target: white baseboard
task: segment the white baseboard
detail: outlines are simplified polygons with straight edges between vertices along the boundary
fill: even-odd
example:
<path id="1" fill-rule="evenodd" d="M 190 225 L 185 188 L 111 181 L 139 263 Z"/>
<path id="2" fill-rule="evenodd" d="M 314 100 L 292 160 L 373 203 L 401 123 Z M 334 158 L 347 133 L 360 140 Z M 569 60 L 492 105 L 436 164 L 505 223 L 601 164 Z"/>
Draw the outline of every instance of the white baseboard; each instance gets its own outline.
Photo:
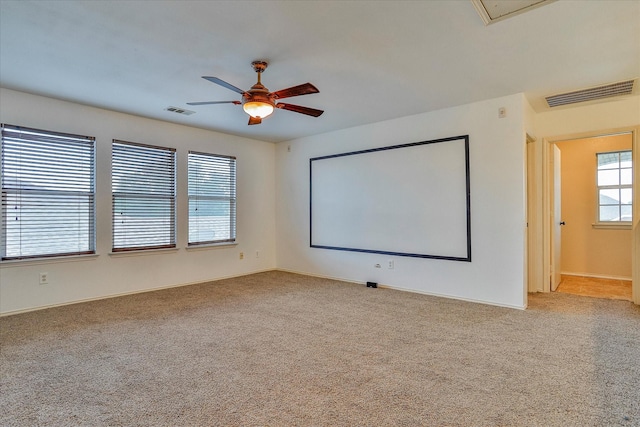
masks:
<path id="1" fill-rule="evenodd" d="M 279 268 L 274 269 L 278 271 L 307 276 L 321 278 L 325 279 L 334 280 L 356 284 L 361 284 L 363 285 L 367 283 L 363 281 L 356 281 L 349 279 L 339 277 L 323 275 L 316 274 L 305 272 L 294 270 Z"/>
<path id="2" fill-rule="evenodd" d="M 501 304 L 490 301 L 470 299 L 471 298 L 464 298 L 450 295 L 428 292 L 405 288 L 377 283 L 379 288 L 395 290 L 414 293 L 442 298 L 453 299 L 468 302 L 489 305 L 514 309 L 525 310 L 528 306 L 520 306 L 505 304 Z M 323 275 L 313 274 L 293 270 L 278 268 L 277 271 L 281 271 L 291 273 L 315 277 L 341 281 L 356 284 L 365 285 L 366 281 L 355 281 L 351 279 L 347 279 Z"/>
<path id="3" fill-rule="evenodd" d="M 58 307 L 125 296 L 157 291 L 179 287 L 188 286 L 219 281 L 223 280 L 271 271 L 279 271 L 308 276 L 340 281 L 360 285 L 365 285 L 366 281 L 356 281 L 344 278 L 324 275 L 312 274 L 305 272 L 279 268 L 271 268 L 211 279 L 186 283 L 168 285 L 160 287 L 133 291 L 106 295 L 95 297 L 42 306 L 28 308 L 0 313 L 0 317 L 8 316 Z M 469 302 L 522 310 L 526 309 L 526 306 L 517 306 L 505 304 L 501 304 L 490 301 L 478 300 L 416 290 L 381 284 L 377 284 L 379 288 L 389 289 L 420 294 Z"/>
<path id="4" fill-rule="evenodd" d="M 522 310 L 526 310 L 527 306 L 522 306 L 498 303 L 491 301 L 479 300 L 454 296 L 443 294 L 422 291 L 392 286 L 386 285 L 378 285 L 379 287 L 384 288 L 402 291 L 415 293 L 430 296 L 442 298 L 451 299 L 473 303 L 488 305 L 506 308 Z"/>
<path id="5" fill-rule="evenodd" d="M 565 272 L 561 272 L 561 275 L 587 277 L 604 279 L 619 280 L 632 281 L 632 277 L 622 276 L 602 275 L 590 273 L 585 273 Z"/>
<path id="6" fill-rule="evenodd" d="M 186 283 L 168 285 L 154 288 L 149 288 L 140 290 L 106 295 L 54 304 L 27 308 L 0 313 L 0 317 L 8 316 L 58 307 L 113 298 L 144 293 L 157 291 L 174 288 L 213 282 L 265 272 L 277 270 L 272 268 L 270 269 L 264 269 L 235 275 L 231 275 L 218 278 Z"/>

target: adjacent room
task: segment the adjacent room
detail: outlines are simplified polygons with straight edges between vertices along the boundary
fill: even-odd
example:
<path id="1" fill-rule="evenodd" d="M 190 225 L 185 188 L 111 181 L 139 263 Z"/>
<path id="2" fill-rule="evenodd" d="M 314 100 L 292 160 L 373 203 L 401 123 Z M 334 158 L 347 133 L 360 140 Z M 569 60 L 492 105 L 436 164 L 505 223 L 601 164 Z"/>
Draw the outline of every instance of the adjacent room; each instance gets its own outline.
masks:
<path id="1" fill-rule="evenodd" d="M 561 221 L 565 223 L 561 229 L 561 280 L 557 291 L 620 299 L 631 300 L 632 249 L 631 209 L 632 193 L 632 133 L 622 133 L 556 143 L 560 154 Z"/>
<path id="2" fill-rule="evenodd" d="M 2 135 L 2 208 L 0 245 L 0 425 L 222 425 L 629 426 L 640 425 L 640 225 L 638 160 L 640 121 L 640 2 L 635 0 L 285 1 L 0 1 L 0 124 Z"/>

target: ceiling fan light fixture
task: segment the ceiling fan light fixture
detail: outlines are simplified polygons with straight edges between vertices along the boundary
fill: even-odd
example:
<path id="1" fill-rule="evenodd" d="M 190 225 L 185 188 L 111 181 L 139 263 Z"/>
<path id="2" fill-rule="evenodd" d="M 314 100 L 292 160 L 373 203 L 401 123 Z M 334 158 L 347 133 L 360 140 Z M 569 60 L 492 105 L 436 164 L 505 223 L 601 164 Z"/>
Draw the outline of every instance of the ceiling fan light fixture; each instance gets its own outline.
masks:
<path id="1" fill-rule="evenodd" d="M 248 101 L 243 104 L 243 108 L 246 113 L 251 116 L 255 118 L 264 118 L 272 114 L 274 110 L 274 106 L 269 103 L 261 101 Z"/>

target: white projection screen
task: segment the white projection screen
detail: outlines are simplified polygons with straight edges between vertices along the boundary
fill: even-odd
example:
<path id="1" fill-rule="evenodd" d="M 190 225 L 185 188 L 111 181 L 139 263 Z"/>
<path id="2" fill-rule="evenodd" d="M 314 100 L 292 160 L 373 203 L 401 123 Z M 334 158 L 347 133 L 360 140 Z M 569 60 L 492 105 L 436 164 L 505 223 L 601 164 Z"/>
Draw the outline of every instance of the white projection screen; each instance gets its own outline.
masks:
<path id="1" fill-rule="evenodd" d="M 469 135 L 454 137 L 310 158 L 310 247 L 317 248 L 386 254 L 390 255 L 463 261 L 471 262 L 469 147 Z"/>

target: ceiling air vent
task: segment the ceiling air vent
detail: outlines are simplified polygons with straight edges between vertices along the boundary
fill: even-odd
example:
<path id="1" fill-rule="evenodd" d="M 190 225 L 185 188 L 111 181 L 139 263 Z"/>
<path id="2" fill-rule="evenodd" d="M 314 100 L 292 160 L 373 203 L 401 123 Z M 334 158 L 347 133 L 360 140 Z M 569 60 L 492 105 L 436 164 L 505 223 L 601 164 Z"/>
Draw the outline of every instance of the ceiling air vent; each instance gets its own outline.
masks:
<path id="1" fill-rule="evenodd" d="M 633 93 L 634 80 L 630 80 L 628 81 L 620 82 L 601 86 L 567 93 L 549 96 L 545 98 L 549 107 L 554 107 L 571 104 L 596 100 L 623 95 L 629 95 Z"/>
<path id="2" fill-rule="evenodd" d="M 173 112 L 178 114 L 187 115 L 191 115 L 195 113 L 195 111 L 170 106 L 166 108 L 165 111 Z"/>

